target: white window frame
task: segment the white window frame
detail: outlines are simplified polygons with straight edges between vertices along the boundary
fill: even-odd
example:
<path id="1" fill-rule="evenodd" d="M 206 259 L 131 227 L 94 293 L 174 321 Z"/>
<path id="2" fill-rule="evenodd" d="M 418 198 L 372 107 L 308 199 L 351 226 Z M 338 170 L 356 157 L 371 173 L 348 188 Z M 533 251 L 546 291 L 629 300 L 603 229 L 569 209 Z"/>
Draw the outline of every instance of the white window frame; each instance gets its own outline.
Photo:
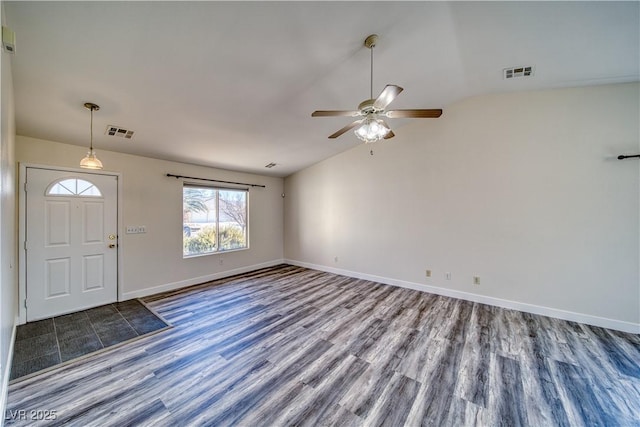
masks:
<path id="1" fill-rule="evenodd" d="M 215 221 L 215 230 L 216 236 L 215 249 L 211 251 L 189 254 L 185 253 L 184 243 L 186 237 L 184 233 L 185 220 L 183 215 L 183 232 L 182 247 L 183 258 L 189 258 L 221 254 L 239 251 L 248 250 L 250 241 L 249 237 L 250 233 L 249 226 L 249 188 L 234 188 L 209 185 L 205 185 L 197 183 L 184 182 L 182 189 L 182 201 L 184 207 L 184 197 L 186 188 L 192 188 L 215 191 L 216 196 L 215 205 L 216 212 Z M 220 249 L 220 191 L 229 191 L 241 193 L 245 193 L 245 242 L 244 247 L 229 249 Z"/>

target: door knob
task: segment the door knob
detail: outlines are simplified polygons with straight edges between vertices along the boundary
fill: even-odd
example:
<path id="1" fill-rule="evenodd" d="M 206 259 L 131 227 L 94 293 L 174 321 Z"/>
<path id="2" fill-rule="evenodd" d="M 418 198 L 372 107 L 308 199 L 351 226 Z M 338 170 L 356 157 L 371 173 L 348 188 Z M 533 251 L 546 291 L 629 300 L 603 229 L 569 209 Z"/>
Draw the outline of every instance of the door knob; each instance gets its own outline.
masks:
<path id="1" fill-rule="evenodd" d="M 114 248 L 117 246 L 114 244 L 109 244 L 108 247 L 110 248 Z"/>

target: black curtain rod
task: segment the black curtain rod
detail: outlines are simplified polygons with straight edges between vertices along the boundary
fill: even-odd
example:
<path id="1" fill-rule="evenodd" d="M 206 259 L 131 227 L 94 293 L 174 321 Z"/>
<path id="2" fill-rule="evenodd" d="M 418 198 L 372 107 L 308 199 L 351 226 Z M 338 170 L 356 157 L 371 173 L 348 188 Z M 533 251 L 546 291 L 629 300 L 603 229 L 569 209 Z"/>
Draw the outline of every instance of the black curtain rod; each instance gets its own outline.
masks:
<path id="1" fill-rule="evenodd" d="M 177 179 L 183 178 L 190 179 L 205 181 L 215 182 L 229 184 L 244 185 L 252 187 L 257 187 L 266 188 L 266 186 L 265 185 L 253 184 L 236 182 L 219 180 L 203 178 L 184 176 L 167 173 L 166 176 L 169 177 L 174 177 Z"/>
<path id="2" fill-rule="evenodd" d="M 636 157 L 640 158 L 640 154 L 636 155 L 620 155 L 617 157 L 619 161 L 620 160 L 621 160 L 629 158 L 636 158 Z"/>

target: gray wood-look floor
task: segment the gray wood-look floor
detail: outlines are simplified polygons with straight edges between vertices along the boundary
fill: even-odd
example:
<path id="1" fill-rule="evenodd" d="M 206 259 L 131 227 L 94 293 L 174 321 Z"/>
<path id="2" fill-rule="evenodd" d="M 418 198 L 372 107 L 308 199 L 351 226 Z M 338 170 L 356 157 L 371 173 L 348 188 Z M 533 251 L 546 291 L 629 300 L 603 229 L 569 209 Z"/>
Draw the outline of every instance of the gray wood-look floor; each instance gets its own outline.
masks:
<path id="1" fill-rule="evenodd" d="M 283 265 L 144 300 L 175 327 L 174 328 L 9 386 L 6 425 L 151 426 L 285 426 L 296 425 L 320 426 L 459 426 L 621 426 L 640 425 L 640 336 L 533 315 L 291 266 Z"/>

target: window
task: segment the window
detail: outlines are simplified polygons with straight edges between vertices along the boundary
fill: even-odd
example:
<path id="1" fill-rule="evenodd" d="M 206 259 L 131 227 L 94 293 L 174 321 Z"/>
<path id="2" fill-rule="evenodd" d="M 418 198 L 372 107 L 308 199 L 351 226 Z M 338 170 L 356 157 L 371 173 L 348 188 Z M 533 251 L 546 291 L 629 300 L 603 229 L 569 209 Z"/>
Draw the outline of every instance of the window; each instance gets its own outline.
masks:
<path id="1" fill-rule="evenodd" d="M 207 187 L 191 185 L 184 185 L 183 190 L 183 257 L 214 253 L 225 251 L 243 249 L 248 248 L 248 235 L 247 208 L 248 190 L 241 190 Z"/>
<path id="2" fill-rule="evenodd" d="M 99 189 L 92 183 L 82 179 L 72 178 L 67 178 L 55 182 L 47 188 L 46 195 L 49 196 L 53 195 L 56 196 L 78 196 L 101 197 L 102 195 Z"/>

